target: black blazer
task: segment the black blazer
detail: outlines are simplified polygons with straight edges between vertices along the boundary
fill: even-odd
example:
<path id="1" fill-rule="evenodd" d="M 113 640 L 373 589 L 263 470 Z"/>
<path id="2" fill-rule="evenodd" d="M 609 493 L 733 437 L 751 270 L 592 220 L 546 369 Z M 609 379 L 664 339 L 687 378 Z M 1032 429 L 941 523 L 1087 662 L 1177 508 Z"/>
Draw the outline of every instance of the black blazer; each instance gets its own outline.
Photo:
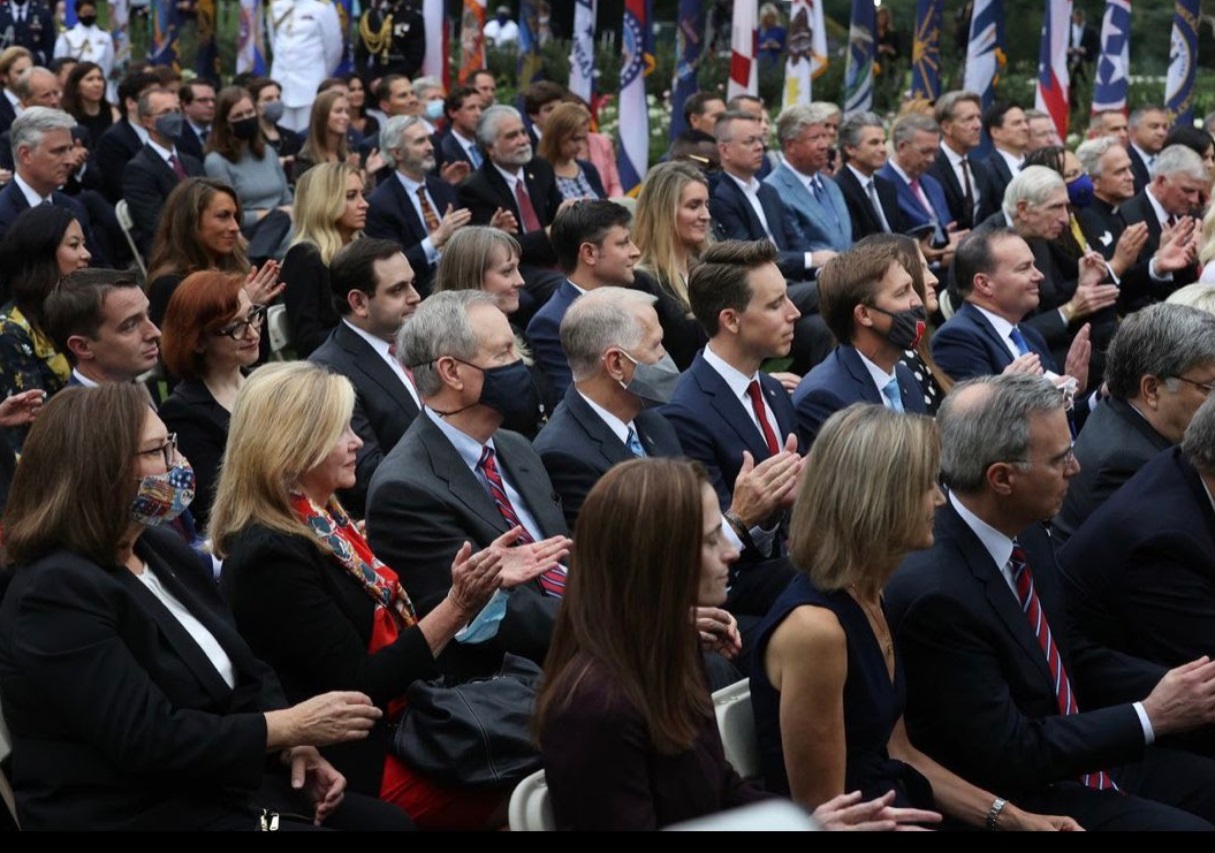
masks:
<path id="1" fill-rule="evenodd" d="M 421 244 L 430 235 L 408 196 L 404 186 L 395 174 L 381 182 L 369 196 L 365 232 L 368 236 L 396 241 L 402 248 L 415 274 L 414 286 L 423 297 L 429 295 L 436 267 L 428 263 Z M 427 176 L 425 180 L 426 189 L 435 206 L 435 213 L 441 220 L 449 205 L 455 208 L 461 207 L 454 190 L 445 180 Z"/>
<path id="2" fill-rule="evenodd" d="M 730 176 L 722 174 L 712 186 L 710 204 L 715 230 L 719 239 L 748 240 L 769 239 L 769 234 L 740 187 Z M 792 220 L 785 211 L 775 188 L 761 181 L 757 195 L 765 215 L 772 240 L 780 251 L 777 264 L 786 279 L 794 281 L 808 280 L 814 276 L 813 271 L 806 269 L 804 251 L 800 249 L 797 234 L 789 227 Z"/>
<path id="3" fill-rule="evenodd" d="M 633 288 L 653 294 L 658 301 L 654 304 L 663 332 L 663 345 L 681 371 L 688 370 L 697 354 L 707 344 L 708 338 L 703 326 L 692 315 L 687 305 L 668 288 L 646 272 L 635 270 Z"/>
<path id="4" fill-rule="evenodd" d="M 1215 650 L 1210 628 L 1215 615 L 1215 513 L 1198 472 L 1177 446 L 1152 458 L 1082 524 L 1059 554 L 1069 610 L 1086 637 L 1111 648 L 1173 668 Z"/>
<path id="5" fill-rule="evenodd" d="M 16 117 L 15 109 L 8 97 L 0 93 L 0 132 L 7 133 Z M 11 150 L 9 155 L 11 159 Z"/>
<path id="6" fill-rule="evenodd" d="M 340 320 L 330 283 L 329 267 L 322 261 L 318 247 L 312 242 L 300 242 L 291 246 L 284 257 L 280 277 L 287 285 L 282 297 L 291 334 L 291 342 L 299 357 L 306 358 L 327 339 Z"/>
<path id="7" fill-rule="evenodd" d="M 170 192 L 182 181 L 164 159 L 147 144 L 126 164 L 122 177 L 122 195 L 126 202 L 135 227 L 135 240 L 145 258 L 149 255 L 154 235 L 165 200 Z M 180 150 L 176 153 L 188 177 L 204 177 L 205 173 L 202 163 L 194 157 Z"/>
<path id="8" fill-rule="evenodd" d="M 1146 187 L 1151 183 L 1151 175 L 1150 170 L 1147 164 L 1132 145 L 1129 144 L 1125 147 L 1130 158 L 1132 171 L 1134 179 L 1134 187 L 1136 194 L 1143 192 Z"/>
<path id="9" fill-rule="evenodd" d="M 350 380 L 357 392 L 351 426 L 364 443 L 357 456 L 355 488 L 341 492 L 342 505 L 357 517 L 364 517 L 367 491 L 373 473 L 385 456 L 397 443 L 419 413 L 418 407 L 400 379 L 366 341 L 340 320 L 327 340 L 310 355 L 309 360 L 328 367 Z"/>
<path id="10" fill-rule="evenodd" d="M 1118 241 L 1125 230 L 1127 224 L 1122 215 L 1120 207 L 1115 207 L 1095 197 L 1089 205 L 1077 211 L 1077 219 L 1090 248 L 1101 253 L 1108 262 L 1114 255 Z M 1174 286 L 1172 281 L 1155 282 L 1150 275 L 1151 254 L 1141 252 L 1139 260 L 1121 276 L 1117 306 L 1119 313 L 1124 314 L 1166 297 Z"/>
<path id="11" fill-rule="evenodd" d="M 332 690 L 365 692 L 386 713 L 366 739 L 327 748 L 325 754 L 348 779 L 351 790 L 378 798 L 384 762 L 391 740 L 391 722 L 387 717 L 388 703 L 403 696 L 411 682 L 439 674 L 425 638 L 417 627 L 400 632 L 396 641 L 373 655 L 368 653 L 375 615 L 375 602 L 336 560 L 308 538 L 253 525 L 240 532 L 230 544 L 220 584 L 241 633 L 255 653 L 273 667 L 281 679 L 289 701 L 295 703 Z"/>
<path id="12" fill-rule="evenodd" d="M 975 225 L 974 208 L 967 209 L 965 189 L 959 181 L 942 144 L 933 163 L 927 173 L 938 180 L 944 191 L 951 218 L 960 230 L 969 230 Z M 970 156 L 966 155 L 971 174 L 972 194 L 982 194 L 983 187 L 979 182 L 976 169 L 977 163 L 971 160 Z"/>
<path id="13" fill-rule="evenodd" d="M 93 258 L 90 264 L 94 267 L 104 267 L 106 263 L 106 256 L 95 237 L 90 216 L 86 208 L 79 200 L 56 189 L 51 195 L 52 205 L 69 210 L 78 221 L 84 233 L 86 245 Z M 0 239 L 1 241 L 18 216 L 29 208 L 29 203 L 15 180 L 11 180 L 0 191 Z"/>
<path id="14" fill-rule="evenodd" d="M 23 829 L 67 830 L 200 829 L 232 812 L 243 791 L 259 789 L 267 766 L 265 711 L 287 706 L 275 674 L 256 658 L 220 610 L 222 603 L 198 559 L 171 531 L 147 529 L 135 549 L 165 586 L 214 636 L 232 660 L 238 678 L 231 690 L 187 631 L 134 574 L 120 566 L 102 566 L 64 549 L 15 571 L 0 610 L 0 692 L 14 747 L 13 782 Z"/>
<path id="15" fill-rule="evenodd" d="M 1141 251 L 1141 258 L 1151 258 L 1159 249 L 1162 232 L 1162 225 L 1157 218 L 1150 200 L 1146 198 L 1146 189 L 1119 207 L 1119 211 L 1128 226 L 1141 221 L 1148 225 L 1148 237 Z M 1162 299 L 1175 290 L 1198 280 L 1201 271 L 1198 264 L 1195 263 L 1185 269 L 1173 272 L 1172 283 L 1160 283 L 1156 288 L 1157 298 Z M 1201 214 L 1196 218 L 1201 221 Z"/>
<path id="16" fill-rule="evenodd" d="M 205 144 L 187 120 L 183 125 L 181 133 L 175 142 L 180 151 L 200 161 L 205 160 Z"/>
<path id="17" fill-rule="evenodd" d="M 991 152 L 980 164 L 982 185 L 979 217 L 980 221 L 1000 211 L 1002 207 L 1005 190 L 1013 177 L 1009 166 L 1001 154 L 993 148 Z"/>
<path id="18" fill-rule="evenodd" d="M 457 139 L 453 138 L 453 134 L 450 125 L 434 133 L 431 138 L 432 146 L 435 152 L 436 164 L 434 174 L 438 175 L 439 170 L 445 165 L 452 162 L 463 162 L 468 163 L 471 170 L 475 168 L 472 163 L 465 148 Z"/>
<path id="19" fill-rule="evenodd" d="M 26 17 L 18 23 L 15 18 L 12 5 L 7 3 L 0 7 L 0 33 L 7 34 L 12 27 L 12 45 L 25 47 L 32 53 L 34 64 L 45 67 L 49 66 L 54 57 L 54 49 L 58 31 L 49 4 L 31 1 L 27 3 Z"/>
<path id="20" fill-rule="evenodd" d="M 197 480 L 195 497 L 189 508 L 199 526 L 205 527 L 214 498 L 230 424 L 231 413 L 218 403 L 202 381 L 183 380 L 175 386 L 171 395 L 160 406 L 159 415 L 171 432 L 177 432 L 180 451 L 189 459 Z"/>
<path id="21" fill-rule="evenodd" d="M 470 175 L 457 189 L 460 206 L 468 208 L 472 215 L 471 224 L 488 225 L 496 210 L 500 208 L 514 213 L 522 233 L 523 223 L 514 194 L 492 161 L 487 157 L 480 168 Z M 536 156 L 523 169 L 524 179 L 530 199 L 542 228 L 550 225 L 563 199 L 557 187 L 554 173 L 550 163 Z M 556 255 L 547 234 L 542 231 L 516 234 L 522 249 L 522 262 L 531 265 L 546 266 L 556 264 Z"/>
<path id="22" fill-rule="evenodd" d="M 116 204 L 123 196 L 124 167 L 140 152 L 144 144 L 136 133 L 128 119 L 124 118 L 111 126 L 96 142 L 90 161 L 90 167 L 98 170 L 101 180 L 101 191 L 111 204 Z"/>
<path id="23" fill-rule="evenodd" d="M 559 496 L 568 526 L 574 530 L 581 506 L 592 487 L 613 465 L 633 459 L 634 455 L 584 399 L 575 386 L 571 385 L 547 424 L 534 441 L 534 445 Z M 655 410 L 643 410 L 634 419 L 633 424 L 647 455 L 655 457 L 677 457 L 683 454 L 678 438 L 670 423 Z"/>
<path id="24" fill-rule="evenodd" d="M 1149 422 L 1125 401 L 1111 397 L 1103 401 L 1087 419 L 1075 442 L 1074 451 L 1081 466 L 1079 474 L 1071 479 L 1061 510 L 1051 524 L 1058 543 L 1066 542 L 1081 525 L 1149 461 L 1171 446 L 1171 442 L 1153 428 Z"/>
<path id="25" fill-rule="evenodd" d="M 397 570 L 420 615 L 425 615 L 445 597 L 451 585 L 450 568 L 454 556 L 466 540 L 476 549 L 485 547 L 509 529 L 486 488 L 427 414 L 421 414 L 373 474 L 368 495 L 367 525 L 369 542 L 378 558 Z M 515 588 L 496 637 L 482 645 L 448 649 L 461 667 L 480 668 L 497 666 L 503 652 L 511 652 L 543 663 L 560 599 L 544 595 L 537 581 Z M 524 437 L 500 428 L 494 437 L 498 463 L 522 496 L 545 537 L 569 532 L 556 494 L 539 457 Z"/>
<path id="26" fill-rule="evenodd" d="M 852 221 L 852 234 L 854 242 L 868 235 L 884 231 L 867 192 L 853 172 L 845 164 L 833 178 L 843 193 Z M 893 233 L 901 233 L 904 229 L 899 211 L 897 188 L 888 180 L 880 175 L 874 175 L 875 188 L 887 222 Z"/>
<path id="27" fill-rule="evenodd" d="M 886 611 L 907 670 L 907 731 L 918 747 L 968 781 L 1009 799 L 1037 795 L 1035 802 L 1050 802 L 1048 786 L 1138 759 L 1144 750 L 1144 734 L 1130 700 L 1146 697 L 1165 669 L 1098 647 L 1069 628 L 1052 545 L 1044 528 L 1036 523 L 1016 537 L 1025 550 L 1039 600 L 1080 705 L 1081 714 L 1060 715 L 1048 662 L 1020 604 L 985 547 L 949 503 L 937 510 L 934 546 L 911 554 L 896 571 L 885 592 Z"/>

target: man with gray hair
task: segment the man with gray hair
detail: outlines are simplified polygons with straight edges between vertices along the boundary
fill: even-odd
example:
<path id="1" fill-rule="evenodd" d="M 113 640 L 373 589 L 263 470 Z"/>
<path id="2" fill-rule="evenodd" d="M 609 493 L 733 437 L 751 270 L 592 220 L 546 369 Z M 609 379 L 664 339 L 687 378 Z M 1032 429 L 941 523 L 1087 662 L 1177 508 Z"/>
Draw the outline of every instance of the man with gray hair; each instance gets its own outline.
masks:
<path id="1" fill-rule="evenodd" d="M 779 195 L 798 243 L 791 249 L 825 254 L 816 255 L 816 263 L 823 263 L 836 253 L 846 250 L 853 242 L 851 220 L 843 193 L 833 181 L 826 180 L 829 150 L 832 140 L 825 123 L 835 114 L 824 106 L 811 104 L 789 107 L 777 118 L 777 133 L 784 161 L 765 180 Z"/>
<path id="2" fill-rule="evenodd" d="M 395 116 L 387 121 L 380 134 L 383 157 L 395 169 L 392 177 L 381 182 L 369 196 L 365 232 L 368 236 L 396 241 L 402 248 L 417 277 L 415 287 L 423 296 L 427 295 L 443 248 L 454 233 L 471 219 L 471 212 L 460 207 L 455 192 L 447 182 L 430 174 L 435 166 L 434 147 L 424 122 L 416 116 Z"/>
<path id="3" fill-rule="evenodd" d="M 492 294 L 474 290 L 438 292 L 422 302 L 399 336 L 397 356 L 411 374 L 424 409 L 376 469 L 368 490 L 367 525 L 369 542 L 375 554 L 396 569 L 421 618 L 450 592 L 452 567 L 467 542 L 476 550 L 492 546 L 510 550 L 502 575 L 509 594 L 496 596 L 473 624 L 469 644 L 456 643 L 445 654 L 445 672 L 496 669 L 505 651 L 543 662 L 564 584 L 565 568 L 558 563 L 568 554 L 567 526 L 556 495 L 540 459 L 525 437 L 501 428 L 502 423 L 535 405 L 535 391 L 528 368 L 516 349 L 514 333 Z"/>
<path id="4" fill-rule="evenodd" d="M 1203 401 L 1186 429 L 1180 445 L 1153 457 L 1080 527 L 1059 554 L 1068 610 L 1087 639 L 1113 650 L 1165 666 L 1176 666 L 1211 652 L 1210 627 L 1215 616 L 1215 586 L 1212 582 L 1212 568 L 1215 564 L 1215 520 L 1211 496 L 1215 491 L 1215 400 L 1202 390 Z"/>
<path id="5" fill-rule="evenodd" d="M 1059 136 L 1052 117 L 1046 112 L 1036 109 L 1027 109 L 1025 113 L 1028 129 L 1028 144 L 1025 150 L 1026 155 L 1040 149 L 1051 146 L 1059 146 L 1063 144 Z"/>
<path id="6" fill-rule="evenodd" d="M 889 161 L 877 172 L 895 186 L 904 229 L 921 239 L 925 255 L 930 262 L 949 265 L 958 240 L 965 234 L 956 230 L 943 187 L 928 171 L 936 161 L 940 145 L 940 128 L 932 118 L 921 114 L 909 113 L 896 120 L 891 130 Z"/>
<path id="7" fill-rule="evenodd" d="M 960 229 L 968 230 L 977 224 L 976 217 L 982 203 L 987 170 L 971 160 L 970 154 L 980 145 L 982 134 L 981 99 L 976 93 L 965 91 L 946 92 L 935 102 L 934 117 L 940 127 L 942 138 L 936 161 L 928 172 L 942 184 L 953 220 Z"/>
<path id="8" fill-rule="evenodd" d="M 833 178 L 843 192 L 851 217 L 853 236 L 855 240 L 877 233 L 898 233 L 902 231 L 902 216 L 899 209 L 898 192 L 894 183 L 877 173 L 887 164 L 887 150 L 885 128 L 881 118 L 871 112 L 858 112 L 848 116 L 840 125 L 839 144 L 843 162 Z"/>
<path id="9" fill-rule="evenodd" d="M 1008 799 L 1027 811 L 1072 817 L 1087 830 L 1210 828 L 1215 814 L 1215 760 L 1151 745 L 1159 738 L 1209 725 L 1215 718 L 1215 663 L 1202 658 L 1175 670 L 1108 651 L 1069 629 L 1053 546 L 1042 522 L 1056 514 L 1070 481 L 1078 472 L 1062 395 L 1049 382 L 1025 374 L 1006 374 L 955 385 L 938 412 L 947 500 L 937 511 L 931 548 L 915 552 L 898 567 L 885 591 L 887 611 L 907 671 L 907 732 L 917 747 L 976 786 L 998 792 L 985 816 L 988 829 L 998 829 Z"/>
<path id="10" fill-rule="evenodd" d="M 444 117 L 443 105 L 446 97 L 446 91 L 443 83 L 439 78 L 431 76 L 423 76 L 413 79 L 412 85 L 418 100 L 418 113 L 433 136 L 437 129 L 435 124 Z"/>
<path id="11" fill-rule="evenodd" d="M 1200 154 L 1183 145 L 1172 145 L 1158 153 L 1152 166 L 1150 183 L 1137 195 L 1121 207 L 1121 214 L 1128 225 L 1144 221 L 1148 228 L 1148 236 L 1142 251 L 1143 256 L 1151 257 L 1168 240 L 1179 225 L 1184 227 L 1202 219 L 1202 198 L 1210 186 L 1210 179 Z M 1200 272 L 1197 263 L 1192 263 L 1172 273 L 1172 287 L 1165 293 L 1196 281 Z M 1191 239 L 1198 239 L 1196 232 Z"/>
<path id="12" fill-rule="evenodd" d="M 1107 396 L 1088 419 L 1076 440 L 1075 451 L 1082 467 L 1052 525 L 1057 539 L 1065 542 L 1099 507 L 1155 455 L 1180 442 L 1187 426 L 1215 383 L 1215 316 L 1186 306 L 1163 303 L 1141 309 L 1127 317 L 1120 326 L 1107 353 L 1105 371 Z"/>

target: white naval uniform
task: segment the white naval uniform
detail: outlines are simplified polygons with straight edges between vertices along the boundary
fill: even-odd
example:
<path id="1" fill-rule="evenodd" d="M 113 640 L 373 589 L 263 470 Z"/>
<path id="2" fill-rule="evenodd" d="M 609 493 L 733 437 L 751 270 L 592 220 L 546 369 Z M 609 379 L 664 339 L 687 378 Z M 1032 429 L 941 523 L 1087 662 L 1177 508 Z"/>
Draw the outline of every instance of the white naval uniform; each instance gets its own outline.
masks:
<path id="1" fill-rule="evenodd" d="M 77 25 L 61 33 L 57 38 L 54 49 L 54 58 L 71 57 L 81 61 L 92 62 L 100 66 L 104 77 L 108 82 L 113 71 L 114 55 L 113 40 L 111 34 L 95 25 L 87 27 L 79 23 Z"/>
<path id="2" fill-rule="evenodd" d="M 316 96 L 316 90 L 321 81 L 334 74 L 341 60 L 343 47 L 340 19 L 334 4 L 328 0 L 273 0 L 271 6 L 270 47 L 273 57 L 270 77 L 282 86 L 282 100 L 285 105 L 284 117 L 280 124 L 292 130 L 301 131 L 307 128 L 311 106 Z"/>

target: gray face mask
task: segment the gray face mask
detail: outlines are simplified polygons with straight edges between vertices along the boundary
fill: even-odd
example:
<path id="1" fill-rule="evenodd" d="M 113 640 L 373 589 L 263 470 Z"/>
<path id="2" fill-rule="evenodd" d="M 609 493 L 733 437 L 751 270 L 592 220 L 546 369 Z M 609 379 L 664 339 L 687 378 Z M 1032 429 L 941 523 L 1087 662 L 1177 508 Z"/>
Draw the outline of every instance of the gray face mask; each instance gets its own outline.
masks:
<path id="1" fill-rule="evenodd" d="M 169 140 L 176 140 L 180 135 L 184 126 L 184 116 L 180 113 L 167 113 L 156 118 L 154 124 L 156 132 Z"/>
<path id="2" fill-rule="evenodd" d="M 635 371 L 632 380 L 626 384 L 622 382 L 623 388 L 642 400 L 646 407 L 665 405 L 670 402 L 681 375 L 678 368 L 669 354 L 665 354 L 657 363 L 649 364 L 639 362 L 626 352 L 622 351 L 623 355 L 635 364 Z"/>
<path id="3" fill-rule="evenodd" d="M 285 103 L 281 101 L 267 102 L 262 107 L 262 113 L 265 120 L 271 124 L 277 124 L 283 117 L 285 110 Z"/>

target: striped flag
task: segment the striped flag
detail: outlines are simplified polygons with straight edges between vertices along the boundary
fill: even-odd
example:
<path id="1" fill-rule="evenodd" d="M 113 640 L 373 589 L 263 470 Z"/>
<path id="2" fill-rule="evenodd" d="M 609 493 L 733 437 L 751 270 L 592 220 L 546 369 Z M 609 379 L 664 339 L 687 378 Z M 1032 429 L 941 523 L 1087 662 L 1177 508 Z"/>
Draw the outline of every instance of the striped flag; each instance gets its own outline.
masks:
<path id="1" fill-rule="evenodd" d="M 1070 81 L 1067 60 L 1071 22 L 1072 0 L 1046 0 L 1040 47 L 1039 69 L 1035 101 L 1036 108 L 1050 114 L 1061 139 L 1066 139 L 1069 121 L 1069 89 Z"/>
<path id="2" fill-rule="evenodd" d="M 786 74 L 782 109 L 798 104 L 809 104 L 812 99 L 812 81 L 827 69 L 828 60 L 823 4 L 824 0 L 792 0 L 787 33 L 787 47 Z"/>
<path id="3" fill-rule="evenodd" d="M 964 78 L 964 89 L 979 94 L 984 108 L 993 103 L 1001 69 L 1006 63 L 1004 40 L 1004 19 L 1003 0 L 974 0 Z"/>
<path id="4" fill-rule="evenodd" d="M 129 28 L 129 0 L 110 0 L 108 7 L 108 17 L 107 24 L 113 40 L 114 54 L 113 71 L 107 85 L 107 99 L 112 103 L 117 103 L 117 80 L 124 76 L 131 59 L 131 46 Z"/>
<path id="5" fill-rule="evenodd" d="M 730 74 L 727 90 L 727 99 L 746 94 L 754 95 L 758 93 L 758 26 L 757 3 L 741 0 L 734 3 L 731 32 Z"/>
<path id="6" fill-rule="evenodd" d="M 1165 87 L 1165 107 L 1174 123 L 1191 123 L 1193 116 L 1193 88 L 1197 55 L 1197 38 L 1199 18 L 1199 0 L 1176 0 L 1174 7 L 1175 12 L 1170 43 L 1170 58 Z"/>
<path id="7" fill-rule="evenodd" d="M 266 54 L 264 36 L 264 0 L 241 0 L 236 67 L 236 73 L 252 73 L 257 76 L 264 76 L 267 72 Z"/>
<path id="8" fill-rule="evenodd" d="M 942 25 L 944 0 L 918 0 L 914 43 L 911 93 L 913 98 L 935 101 L 941 92 L 940 67 L 940 34 Z"/>
<path id="9" fill-rule="evenodd" d="M 196 16 L 197 50 L 195 66 L 197 75 L 204 80 L 218 81 L 220 74 L 220 61 L 216 31 L 217 17 L 217 0 L 198 0 L 196 7 Z"/>
<path id="10" fill-rule="evenodd" d="M 625 0 L 622 31 L 623 62 L 621 72 L 618 114 L 621 118 L 619 125 L 618 167 L 622 186 L 627 194 L 635 196 L 639 190 L 648 168 L 649 144 L 649 126 L 645 87 L 645 78 L 654 68 L 652 45 L 651 12 L 649 0 Z"/>
<path id="11" fill-rule="evenodd" d="M 178 64 L 178 40 L 180 28 L 180 15 L 175 0 L 151 0 L 149 12 L 151 20 L 151 38 L 149 43 L 148 60 L 152 65 L 168 65 L 176 68 Z"/>
<path id="12" fill-rule="evenodd" d="M 702 58 L 705 33 L 705 19 L 702 0 L 680 0 L 678 14 L 676 58 L 677 62 L 674 76 L 671 115 L 670 137 L 672 141 L 687 128 L 684 115 L 684 105 L 687 99 L 699 91 L 698 73 Z"/>
<path id="13" fill-rule="evenodd" d="M 473 73 L 485 67 L 484 38 L 483 32 L 486 21 L 486 0 L 464 0 L 460 37 L 461 45 L 461 63 L 458 74 L 459 83 L 464 84 L 470 80 Z"/>
<path id="14" fill-rule="evenodd" d="M 75 6 L 75 0 L 66 0 L 65 5 L 65 15 L 64 24 L 65 28 L 69 29 L 77 25 L 78 18 Z M 50 4 L 53 12 L 54 3 Z"/>
<path id="15" fill-rule="evenodd" d="M 521 0 L 520 5 L 518 27 L 519 32 L 517 77 L 520 92 L 528 86 L 542 77 L 543 66 L 540 51 L 538 24 L 538 14 L 534 0 Z"/>
<path id="16" fill-rule="evenodd" d="M 845 76 L 844 115 L 866 111 L 872 109 L 875 53 L 875 8 L 871 0 L 853 0 Z"/>
<path id="17" fill-rule="evenodd" d="M 569 89 L 590 104 L 594 91 L 594 42 L 597 8 L 596 0 L 576 0 L 574 17 Z"/>
<path id="18" fill-rule="evenodd" d="M 443 82 L 446 88 L 450 80 L 449 57 L 449 32 L 446 20 L 443 0 L 423 0 L 422 12 L 426 36 L 426 47 L 422 69 L 423 75 L 436 77 Z"/>
<path id="19" fill-rule="evenodd" d="M 1092 104 L 1092 113 L 1114 110 L 1126 111 L 1127 105 L 1131 0 L 1107 0 L 1101 30 L 1101 50 L 1097 65 Z"/>

